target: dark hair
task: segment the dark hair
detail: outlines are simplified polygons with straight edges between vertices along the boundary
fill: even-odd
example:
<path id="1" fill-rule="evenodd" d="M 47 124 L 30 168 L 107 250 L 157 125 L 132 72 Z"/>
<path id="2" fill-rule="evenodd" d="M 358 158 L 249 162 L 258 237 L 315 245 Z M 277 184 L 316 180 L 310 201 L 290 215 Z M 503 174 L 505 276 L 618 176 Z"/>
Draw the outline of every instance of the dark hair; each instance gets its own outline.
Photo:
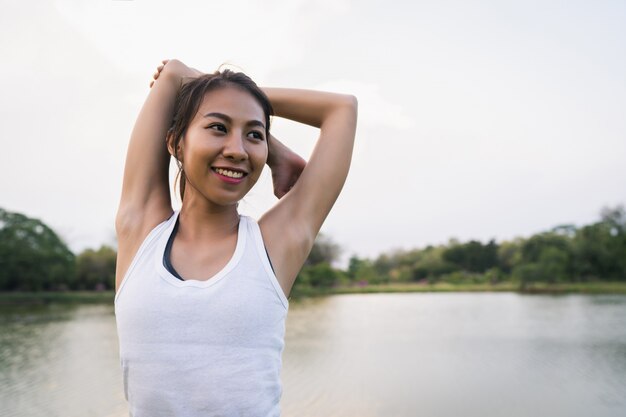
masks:
<path id="1" fill-rule="evenodd" d="M 191 122 L 196 115 L 206 93 L 224 87 L 236 87 L 248 92 L 261 106 L 265 116 L 266 136 L 269 145 L 270 116 L 273 115 L 273 109 L 267 96 L 250 77 L 241 72 L 235 72 L 225 68 L 225 70 L 203 75 L 191 80 L 182 86 L 177 95 L 175 103 L 175 112 L 169 128 L 167 135 L 173 137 L 173 147 L 178 168 L 177 179 L 180 175 L 179 189 L 181 201 L 183 200 L 186 180 L 184 171 L 178 155 L 178 145 L 186 133 Z"/>

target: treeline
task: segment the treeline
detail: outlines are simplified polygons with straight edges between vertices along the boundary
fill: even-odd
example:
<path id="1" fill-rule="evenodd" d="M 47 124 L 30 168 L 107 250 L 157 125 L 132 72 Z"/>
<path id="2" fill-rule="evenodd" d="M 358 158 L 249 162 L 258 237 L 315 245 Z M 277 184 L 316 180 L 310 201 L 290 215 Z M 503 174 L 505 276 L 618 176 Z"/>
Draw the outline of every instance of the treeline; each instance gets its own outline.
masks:
<path id="1" fill-rule="evenodd" d="M 116 252 L 112 247 L 104 246 L 97 250 L 88 249 L 76 256 L 53 230 L 39 220 L 30 218 L 18 213 L 12 213 L 0 208 L 0 291 L 51 291 L 74 290 L 112 290 L 115 286 L 115 272 Z"/>
<path id="2" fill-rule="evenodd" d="M 346 276 L 349 281 L 369 283 L 410 282 L 435 283 L 440 282 L 454 283 L 488 283 L 495 284 L 506 281 L 518 283 L 522 291 L 534 282 L 555 283 L 567 283 L 605 281 L 626 281 L 626 212 L 623 206 L 602 209 L 598 222 L 578 228 L 573 225 L 562 225 L 527 238 L 519 238 L 498 243 L 494 240 L 484 243 L 474 240 L 464 243 L 452 240 L 449 244 L 383 254 L 372 260 L 352 256 Z"/>
<path id="3" fill-rule="evenodd" d="M 599 222 L 578 228 L 573 225 L 562 225 L 527 238 L 519 238 L 498 243 L 494 240 L 484 243 L 478 241 L 460 242 L 452 239 L 448 244 L 382 254 L 374 259 L 351 257 L 346 271 L 331 266 L 341 255 L 341 247 L 321 233 L 295 283 L 292 294 L 342 285 L 359 285 L 410 282 L 430 283 L 445 282 L 455 284 L 515 282 L 523 289 L 536 282 L 561 283 L 600 281 L 626 281 L 626 212 L 623 206 L 602 209 Z M 53 230 L 38 220 L 0 209 L 0 291 L 114 290 L 116 251 L 107 245 L 95 250 L 89 248 L 76 256 Z"/>

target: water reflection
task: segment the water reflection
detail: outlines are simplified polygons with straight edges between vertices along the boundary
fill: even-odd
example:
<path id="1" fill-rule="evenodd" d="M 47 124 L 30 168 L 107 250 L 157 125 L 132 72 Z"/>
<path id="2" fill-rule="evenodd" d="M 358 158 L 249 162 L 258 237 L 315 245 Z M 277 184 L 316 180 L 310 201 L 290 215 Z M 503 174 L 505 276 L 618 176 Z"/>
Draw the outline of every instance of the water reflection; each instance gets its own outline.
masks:
<path id="1" fill-rule="evenodd" d="M 624 350 L 626 346 L 626 297 L 568 297 L 523 296 L 513 294 L 373 294 L 337 296 L 327 299 L 323 313 L 324 323 L 313 323 L 309 339 L 314 339 L 319 326 L 326 326 L 326 339 L 317 339 L 308 361 L 301 361 L 297 354 L 285 350 L 285 415 L 304 415 L 347 416 L 351 415 L 404 416 L 426 415 L 449 416 L 508 416 L 549 415 L 555 416 L 624 415 L 626 408 L 626 379 Z M 292 336 L 288 322 L 287 349 Z M 298 320 L 298 314 L 292 314 L 289 319 Z M 293 306 L 291 314 L 301 307 Z"/>
<path id="2" fill-rule="evenodd" d="M 566 416 L 626 416 L 626 296 L 523 296 L 515 294 L 369 294 L 336 296 L 292 302 L 288 317 L 282 376 L 284 389 L 282 407 L 284 416 L 361 416 L 526 416 L 533 415 Z M 81 305 L 73 307 L 53 305 L 33 308 L 4 308 L 0 314 L 0 416 L 128 416 L 123 395 L 113 308 L 109 305 Z"/>
<path id="3" fill-rule="evenodd" d="M 46 306 L 12 308 L 10 312 L 5 308 L 0 317 L 0 362 L 2 366 L 0 374 L 0 401 L 3 411 L 0 415 L 15 416 L 104 416 L 103 410 L 114 410 L 123 399 L 119 397 L 119 364 L 116 331 L 111 307 L 107 305 L 64 306 L 54 305 Z M 118 414 L 125 409 L 118 409 Z"/>

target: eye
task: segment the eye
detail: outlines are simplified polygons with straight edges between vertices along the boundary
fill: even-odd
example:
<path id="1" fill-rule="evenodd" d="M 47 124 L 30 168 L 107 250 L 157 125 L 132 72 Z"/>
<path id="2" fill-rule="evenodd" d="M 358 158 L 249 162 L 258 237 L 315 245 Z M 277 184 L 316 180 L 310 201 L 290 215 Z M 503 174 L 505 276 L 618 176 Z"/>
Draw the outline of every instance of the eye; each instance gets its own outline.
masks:
<path id="1" fill-rule="evenodd" d="M 219 123 L 215 123 L 208 126 L 207 129 L 215 130 L 221 132 L 226 132 L 226 128 L 223 124 Z"/>
<path id="2" fill-rule="evenodd" d="M 248 133 L 248 136 L 258 140 L 264 140 L 264 135 L 259 131 L 252 131 Z"/>

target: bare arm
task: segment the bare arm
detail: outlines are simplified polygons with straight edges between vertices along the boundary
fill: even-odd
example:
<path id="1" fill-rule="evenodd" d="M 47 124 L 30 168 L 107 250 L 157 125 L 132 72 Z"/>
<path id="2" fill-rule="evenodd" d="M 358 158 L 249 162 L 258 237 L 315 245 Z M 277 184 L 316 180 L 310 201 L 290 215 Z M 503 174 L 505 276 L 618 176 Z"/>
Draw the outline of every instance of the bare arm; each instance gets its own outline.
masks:
<path id="1" fill-rule="evenodd" d="M 314 240 L 337 198 L 346 180 L 350 165 L 355 137 L 357 116 L 357 102 L 354 96 L 306 90 L 267 88 L 263 89 L 270 99 L 276 115 L 282 117 L 319 128 L 320 134 L 312 155 L 302 173 L 290 192 L 259 220 L 279 281 L 287 294 L 313 244 Z"/>
<path id="2" fill-rule="evenodd" d="M 116 228 L 118 232 L 130 229 L 142 228 L 144 220 L 153 226 L 166 218 L 172 212 L 168 176 L 170 156 L 166 146 L 166 134 L 173 116 L 176 95 L 181 85 L 181 77 L 179 73 L 182 63 L 167 60 L 158 69 L 150 91 L 138 116 L 131 134 L 125 165 L 121 197 L 116 219 Z"/>
<path id="3" fill-rule="evenodd" d="M 271 170 L 273 181 L 274 193 L 277 198 L 282 198 L 294 186 L 306 165 L 306 161 L 294 152 L 272 135 L 269 142 L 270 144 L 267 164 Z"/>
<path id="4" fill-rule="evenodd" d="M 116 283 L 119 284 L 140 244 L 152 228 L 170 216 L 172 212 L 168 176 L 170 156 L 166 146 L 166 134 L 174 113 L 175 99 L 184 76 L 194 76 L 194 71 L 175 59 L 170 61 L 165 60 L 157 69 L 150 91 L 134 125 L 129 142 L 124 172 L 121 197 L 116 219 L 116 228 L 118 239 L 118 255 L 116 275 Z"/>

